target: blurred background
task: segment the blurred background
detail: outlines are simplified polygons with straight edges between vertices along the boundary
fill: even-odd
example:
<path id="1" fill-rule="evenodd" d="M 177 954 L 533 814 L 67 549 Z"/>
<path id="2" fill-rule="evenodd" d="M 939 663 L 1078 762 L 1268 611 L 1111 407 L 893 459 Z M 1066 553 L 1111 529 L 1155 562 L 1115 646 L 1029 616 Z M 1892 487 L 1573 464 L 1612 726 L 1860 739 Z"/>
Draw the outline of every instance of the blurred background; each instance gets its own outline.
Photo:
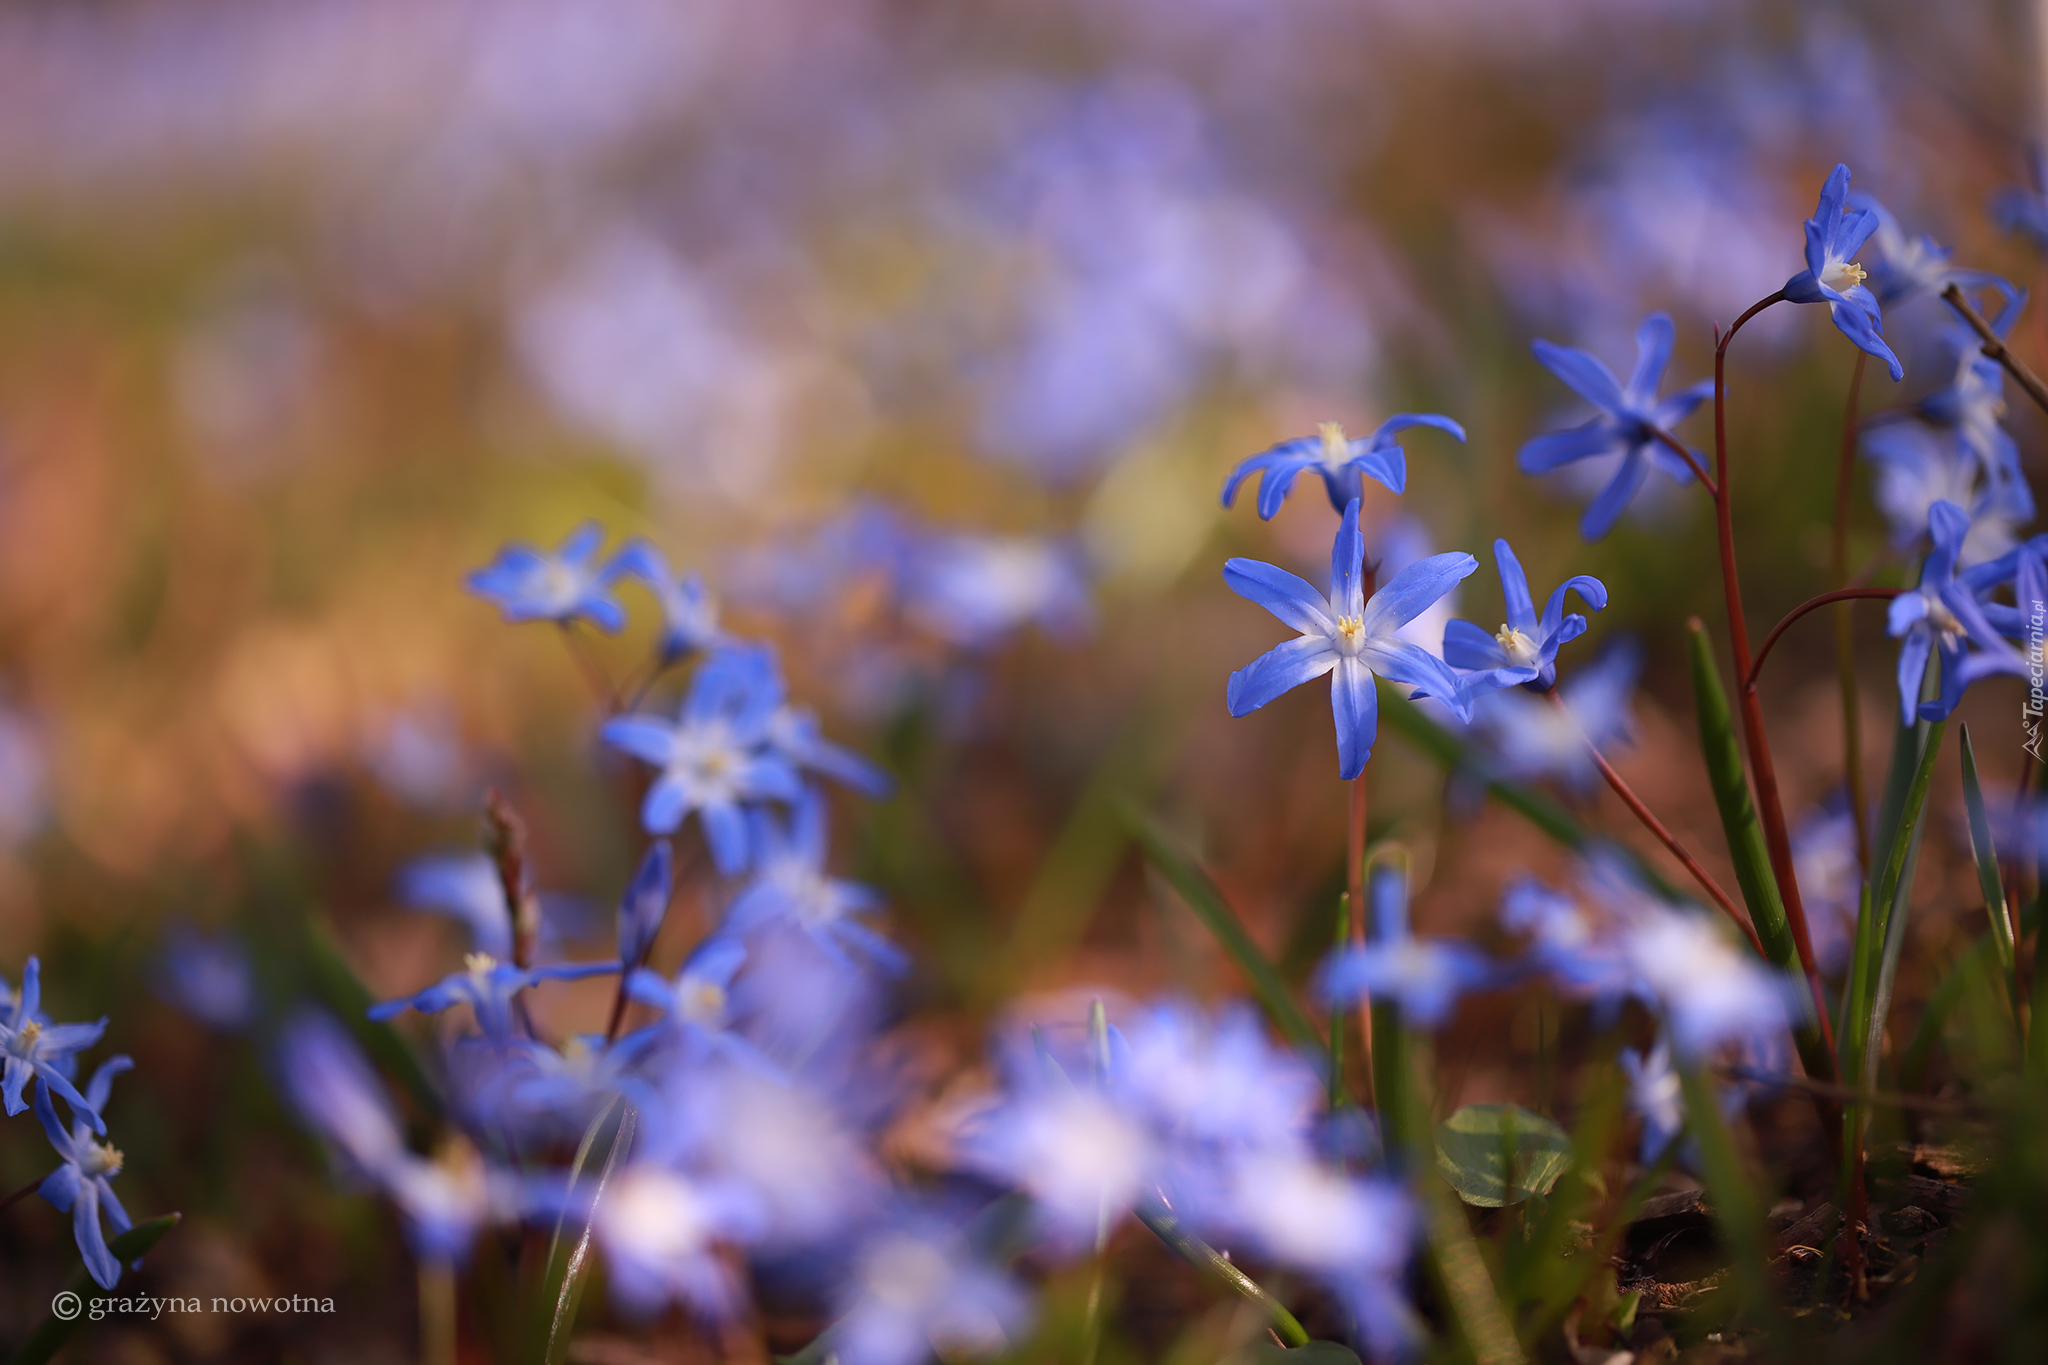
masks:
<path id="1" fill-rule="evenodd" d="M 119 1096 L 129 1210 L 187 1213 L 160 1292 L 333 1294 L 335 1319 L 192 1319 L 98 1333 L 93 1359 L 354 1359 L 411 1352 L 412 1289 L 384 1211 L 340 1191 L 269 1092 L 262 1041 L 236 1032 L 343 963 L 379 998 L 419 988 L 459 954 L 449 925 L 398 906 L 393 879 L 417 855 L 476 846 L 482 791 L 503 790 L 531 825 L 541 888 L 585 905 L 596 941 L 639 849 L 626 771 L 594 742 L 602 707 L 551 627 L 507 628 L 461 581 L 508 539 L 549 546 L 592 517 L 704 574 L 733 628 L 778 642 L 797 697 L 901 781 L 892 801 L 842 810 L 840 863 L 881 887 L 916 959 L 897 1032 L 911 1089 L 934 1104 L 983 1066 L 985 1028 L 1081 985 L 1218 998 L 1242 987 L 1188 911 L 1148 880 L 1114 816 L 1123 799 L 1157 812 L 1205 858 L 1261 941 L 1300 977 L 1329 938 L 1344 818 L 1325 702 L 1310 688 L 1239 722 L 1223 712 L 1224 678 L 1280 638 L 1268 615 L 1223 588 L 1221 560 L 1246 553 L 1322 578 L 1335 519 L 1310 481 L 1269 525 L 1216 497 L 1237 460 L 1331 418 L 1360 433 L 1402 410 L 1450 414 L 1471 440 L 1410 432 L 1408 494 L 1367 488 L 1373 543 L 1479 553 L 1458 612 L 1492 628 L 1502 610 L 1487 546 L 1509 536 L 1540 593 L 1572 572 L 1600 575 L 1614 595 L 1592 636 L 1639 635 L 1649 660 L 1619 768 L 1730 885 L 1692 734 L 1682 623 L 1696 613 L 1725 641 L 1706 499 L 1661 482 L 1602 543 L 1581 541 L 1577 514 L 1605 474 L 1530 480 L 1513 467 L 1520 442 L 1581 415 L 1527 349 L 1533 336 L 1590 347 L 1625 374 L 1640 316 L 1663 307 L 1680 323 L 1671 387 L 1710 373 L 1712 331 L 1801 267 L 1801 224 L 1833 163 L 1964 262 L 2036 286 L 2032 248 L 1993 229 L 1988 197 L 2028 178 L 2042 46 L 2026 5 L 1702 3 L 1698 0 L 844 0 L 158 0 L 0 5 L 0 976 L 39 952 L 54 1018 L 113 1017 L 106 1047 L 138 1058 Z M 1731 442 L 1752 630 L 1826 587 L 1834 468 L 1853 353 L 1816 309 L 1777 309 L 1746 329 L 1730 367 Z M 1416 845 L 1421 930 L 1485 934 L 1510 874 L 1564 875 L 1562 854 L 1508 814 L 1445 801 L 1445 774 L 1390 733 L 1373 762 L 1373 824 Z M 1814 809 L 1841 779 L 1831 636 L 1822 618 L 1779 648 L 1764 686 L 1791 805 Z M 1532 1098 L 1530 1018 L 1477 1001 L 1443 1045 L 1458 1101 Z M 0 1214 L 0 1326 L 32 1322 L 71 1262 L 67 1221 L 32 1201 Z M 1904 994 L 1953 956 L 1970 877 L 1944 791 Z M 1886 317 L 1908 378 L 1865 382 L 1865 411 L 1905 405 L 1945 380 L 1930 300 Z M 1876 610 L 1859 618 L 1870 771 L 1881 774 L 1896 713 L 1890 651 Z M 1994 679 L 1965 706 L 1990 776 L 2019 771 L 2018 686 Z M 227 927 L 255 954 L 257 1002 L 165 963 Z M 12 1190 L 48 1164 L 27 1118 L 0 1125 L 0 1186 Z M 653 603 L 627 586 L 636 626 L 593 650 L 620 677 L 647 649 Z M 1603 792 L 1584 813 L 1676 870 Z M 1851 562 L 1884 552 L 1884 520 L 1859 498 Z M 712 907 L 688 901 L 656 959 L 678 960 Z M 2016 404 L 2009 425 L 2037 470 L 2040 415 Z M 2016 351 L 2046 364 L 2039 310 L 2019 323 Z M 915 1102 L 899 1146 L 916 1161 Z"/>

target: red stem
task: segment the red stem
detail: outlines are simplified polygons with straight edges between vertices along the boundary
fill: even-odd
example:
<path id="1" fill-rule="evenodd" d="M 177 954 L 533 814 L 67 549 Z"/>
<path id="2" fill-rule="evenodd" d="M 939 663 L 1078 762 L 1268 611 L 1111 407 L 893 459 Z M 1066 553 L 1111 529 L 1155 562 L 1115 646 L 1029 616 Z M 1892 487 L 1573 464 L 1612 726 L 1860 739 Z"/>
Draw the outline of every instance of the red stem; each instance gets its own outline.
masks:
<path id="1" fill-rule="evenodd" d="M 1738 574 L 1733 532 L 1725 415 L 1725 357 L 1731 341 L 1747 320 L 1786 297 L 1782 289 L 1753 304 L 1716 342 L 1714 399 L 1716 479 L 1714 498 L 1724 594 L 1728 616 L 1735 677 L 1739 680 L 1740 710 L 1760 817 L 1773 869 L 1803 972 L 1807 977 L 1823 1042 L 1831 1058 L 1835 1048 L 1827 1004 L 1798 887 L 1787 823 L 1753 676 L 1754 661 L 1751 654 Z M 1814 1078 L 1832 1082 L 1834 1075 Z"/>
<path id="2" fill-rule="evenodd" d="M 1755 686 L 1763 664 L 1777 640 L 1794 622 L 1815 609 L 1833 603 L 1862 599 L 1890 600 L 1900 595 L 1900 589 L 1858 587 L 1841 589 L 1818 595 L 1797 606 L 1775 625 L 1758 651 L 1745 684 L 1746 688 Z"/>
<path id="3" fill-rule="evenodd" d="M 1721 887 L 1638 796 L 1587 736 L 1587 749 L 1609 786 L 1643 825 L 1666 847 L 1714 902 L 1742 932 L 1759 957 L 1767 957 L 1758 936 L 1751 924 Z M 1549 695 L 1561 710 L 1567 709 L 1560 694 L 1554 690 Z"/>
<path id="4" fill-rule="evenodd" d="M 1708 474 L 1691 451 L 1682 443 L 1660 428 L 1650 427 L 1650 434 L 1683 459 L 1699 479 L 1702 485 L 1711 495 L 1719 496 L 1719 483 Z"/>

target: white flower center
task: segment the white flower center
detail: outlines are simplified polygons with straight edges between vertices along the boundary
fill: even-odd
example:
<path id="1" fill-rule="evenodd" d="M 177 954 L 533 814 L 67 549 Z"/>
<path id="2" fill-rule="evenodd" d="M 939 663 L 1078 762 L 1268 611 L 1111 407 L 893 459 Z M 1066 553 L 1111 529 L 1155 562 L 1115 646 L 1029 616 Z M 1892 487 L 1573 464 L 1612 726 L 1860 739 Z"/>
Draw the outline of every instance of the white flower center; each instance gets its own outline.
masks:
<path id="1" fill-rule="evenodd" d="M 1364 644 L 1366 637 L 1361 616 L 1347 616 L 1341 616 L 1337 623 L 1333 642 L 1340 651 L 1348 655 L 1356 655 Z"/>
<path id="2" fill-rule="evenodd" d="M 1538 658 L 1538 646 L 1528 635 L 1508 624 L 1503 624 L 1495 637 L 1503 652 L 1512 664 L 1519 667 L 1533 666 Z"/>
<path id="3" fill-rule="evenodd" d="M 23 1056 L 31 1055 L 35 1050 L 43 1027 L 38 1021 L 30 1020 L 20 1027 L 13 1041 L 13 1050 Z"/>
<path id="4" fill-rule="evenodd" d="M 679 1020 L 714 1029 L 721 1025 L 728 998 L 724 989 L 714 982 L 698 978 L 687 977 L 677 985 L 675 993 L 675 1011 Z"/>
<path id="5" fill-rule="evenodd" d="M 124 1153 L 110 1145 L 89 1144 L 79 1162 L 80 1171 L 87 1177 L 118 1175 L 123 1167 Z"/>
<path id="6" fill-rule="evenodd" d="M 1930 596 L 1927 617 L 1929 623 L 1946 637 L 1952 640 L 1958 639 L 1966 634 L 1966 629 L 1961 621 L 1947 605 L 1938 597 Z"/>
<path id="7" fill-rule="evenodd" d="M 1319 434 L 1321 442 L 1323 463 L 1330 466 L 1343 465 L 1350 457 L 1350 445 L 1342 426 L 1335 421 L 1319 423 Z"/>
<path id="8" fill-rule="evenodd" d="M 465 956 L 464 963 L 466 971 L 481 984 L 499 966 L 497 960 L 488 953 L 480 952 L 471 952 Z"/>
<path id="9" fill-rule="evenodd" d="M 1854 261 L 1832 261 L 1820 277 L 1822 284 L 1838 292 L 1844 292 L 1863 283 L 1867 277 L 1866 271 Z"/>

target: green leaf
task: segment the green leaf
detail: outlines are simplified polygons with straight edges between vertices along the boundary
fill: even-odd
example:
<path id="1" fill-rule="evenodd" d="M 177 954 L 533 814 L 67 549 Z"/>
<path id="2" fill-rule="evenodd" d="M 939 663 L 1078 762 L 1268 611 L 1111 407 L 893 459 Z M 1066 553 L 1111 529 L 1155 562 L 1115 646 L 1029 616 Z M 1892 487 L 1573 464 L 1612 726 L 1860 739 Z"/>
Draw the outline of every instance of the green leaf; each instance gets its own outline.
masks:
<path id="1" fill-rule="evenodd" d="M 591 1222 L 619 1160 L 631 1146 L 638 1114 L 631 1104 L 619 1098 L 601 1110 L 585 1131 L 567 1176 L 573 1194 L 615 1110 L 619 1116 L 606 1144 L 603 1164 L 594 1180 L 589 1207 L 578 1228 L 573 1229 L 574 1243 L 565 1253 L 564 1232 L 570 1230 L 566 1212 L 558 1219 L 545 1265 L 544 1292 L 539 1302 L 544 1312 L 551 1302 L 542 1354 L 545 1365 L 558 1365 L 567 1358 L 571 1335 L 592 1262 L 590 1255 Z"/>
<path id="2" fill-rule="evenodd" d="M 88 1311 L 94 1302 L 111 1296 L 98 1287 L 81 1264 L 54 1299 L 52 1310 L 9 1359 L 9 1365 L 38 1365 L 51 1359 L 81 1324 L 91 1320 Z M 174 1213 L 135 1226 L 111 1241 L 108 1249 L 123 1267 L 148 1252 L 182 1217 Z M 53 1306 L 58 1300 L 73 1308 L 70 1318 L 60 1317 Z"/>
<path id="3" fill-rule="evenodd" d="M 1120 813 L 1154 866 L 1210 930 L 1232 960 L 1236 962 L 1277 1027 L 1295 1046 L 1312 1053 L 1325 1051 L 1328 1041 L 1311 1025 L 1274 967 L 1253 941 L 1213 880 L 1175 846 L 1170 837 L 1145 815 L 1126 804 Z"/>
<path id="4" fill-rule="evenodd" d="M 1360 1357 L 1342 1345 L 1326 1341 L 1312 1341 L 1300 1347 L 1286 1348 L 1269 1341 L 1258 1341 L 1249 1344 L 1225 1358 L 1223 1365 L 1361 1365 Z"/>
<path id="5" fill-rule="evenodd" d="M 1882 945 L 1882 956 L 1871 987 L 1866 1018 L 1861 1023 L 1861 1073 L 1863 1089 L 1875 1090 L 1884 1025 L 1888 1015 L 1908 916 L 1907 906 L 1924 823 L 1925 803 L 1947 721 L 1929 724 L 1926 737 L 1890 843 L 1889 854 L 1871 900 L 1874 940 Z"/>
<path id="6" fill-rule="evenodd" d="M 2014 970 L 2014 948 L 2003 888 L 1967 724 L 1960 728 L 1960 746 L 1963 781 L 1972 849 L 2002 969 L 2010 977 Z"/>
<path id="7" fill-rule="evenodd" d="M 1713 1083 L 1698 1065 L 1681 1064 L 1678 1068 L 1686 1105 L 1688 1127 L 1696 1142 L 1702 1175 L 1716 1221 L 1733 1262 L 1735 1289 L 1749 1313 L 1753 1324 L 1772 1315 L 1771 1283 L 1767 1266 L 1764 1223 L 1759 1203 L 1721 1109 L 1721 1100 Z"/>
<path id="8" fill-rule="evenodd" d="M 1435 1136 L 1437 1169 L 1467 1203 L 1482 1207 L 1499 1207 L 1549 1193 L 1572 1163 L 1572 1143 L 1567 1133 L 1551 1119 L 1511 1104 L 1476 1104 L 1463 1107 L 1437 1126 Z"/>
<path id="9" fill-rule="evenodd" d="M 1786 970 L 1803 975 L 1795 941 L 1769 859 L 1767 846 L 1746 777 L 1736 728 L 1704 625 L 1695 617 L 1688 624 L 1688 644 L 1702 754 L 1743 899 L 1768 957 Z"/>
<path id="10" fill-rule="evenodd" d="M 1306 1331 L 1284 1305 L 1224 1255 L 1188 1231 L 1163 1201 L 1147 1199 L 1134 1206 L 1135 1215 L 1170 1249 L 1222 1287 L 1235 1292 L 1264 1311 L 1273 1330 L 1288 1343 L 1298 1347 L 1310 1345 Z"/>

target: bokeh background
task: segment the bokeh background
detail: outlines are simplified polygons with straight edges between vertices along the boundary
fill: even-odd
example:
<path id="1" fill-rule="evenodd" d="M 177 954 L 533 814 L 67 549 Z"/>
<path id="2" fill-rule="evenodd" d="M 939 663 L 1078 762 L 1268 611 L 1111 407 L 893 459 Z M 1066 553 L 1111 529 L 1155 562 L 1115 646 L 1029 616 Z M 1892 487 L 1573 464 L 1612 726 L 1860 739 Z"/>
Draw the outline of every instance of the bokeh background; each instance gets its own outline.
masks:
<path id="1" fill-rule="evenodd" d="M 461 581 L 508 539 L 550 545 L 590 517 L 704 573 L 735 627 L 779 643 L 797 695 L 902 781 L 894 800 L 841 812 L 842 861 L 888 893 L 893 932 L 918 954 L 896 1035 L 913 1095 L 893 1142 L 915 1164 L 922 1112 L 975 1081 L 991 1020 L 1059 1008 L 1075 986 L 1220 997 L 1240 985 L 1190 914 L 1144 874 L 1113 815 L 1120 800 L 1158 812 L 1204 856 L 1262 942 L 1301 976 L 1329 936 L 1344 820 L 1325 704 L 1309 689 L 1241 722 L 1223 713 L 1224 677 L 1278 639 L 1273 621 L 1222 587 L 1222 558 L 1251 553 L 1320 578 L 1334 519 L 1309 484 L 1269 526 L 1215 496 L 1236 460 L 1332 417 L 1361 432 L 1397 410 L 1449 413 L 1471 441 L 1412 432 L 1408 494 L 1368 493 L 1381 539 L 1479 552 L 1505 534 L 1541 586 L 1593 572 L 1614 594 L 1592 637 L 1634 631 L 1649 657 L 1621 770 L 1730 885 L 1691 734 L 1682 622 L 1697 613 L 1724 639 L 1705 499 L 1665 487 L 1598 545 L 1575 530 L 1590 483 L 1518 475 L 1514 449 L 1575 411 L 1527 350 L 1533 336 L 1586 345 L 1624 367 L 1637 319 L 1661 306 L 1680 320 L 1674 384 L 1708 372 L 1711 331 L 1800 267 L 1800 225 L 1834 162 L 1964 261 L 2036 285 L 2037 259 L 1984 214 L 2040 132 L 2038 25 L 2021 3 L 1708 4 L 1689 0 L 812 0 L 262 0 L 17 4 L 0 7 L 0 975 L 40 952 L 55 1017 L 113 1016 L 108 1045 L 139 1060 L 120 1093 L 129 1210 L 186 1212 L 161 1292 L 332 1294 L 333 1320 L 186 1319 L 98 1333 L 92 1359 L 362 1359 L 410 1352 L 413 1292 L 386 1213 L 341 1191 L 270 1093 L 263 1039 L 205 1025 L 164 981 L 163 951 L 185 928 L 242 934 L 272 1004 L 311 990 L 340 961 L 379 997 L 413 989 L 452 964 L 450 926 L 397 906 L 393 877 L 415 855 L 474 845 L 482 790 L 503 789 L 532 826 L 542 887 L 586 904 L 596 939 L 636 853 L 627 774 L 594 743 L 599 707 L 551 627 L 507 628 Z M 1828 513 L 1852 352 L 1817 310 L 1780 308 L 1746 329 L 1730 370 L 1738 519 L 1755 630 L 1827 583 Z M 1374 826 L 1415 842 L 1423 930 L 1483 933 L 1510 873 L 1562 874 L 1562 855 L 1499 810 L 1445 810 L 1445 775 L 1391 735 L 1373 762 Z M 1810 810 L 1840 779 L 1831 639 L 1822 617 L 1777 652 L 1765 685 L 1792 805 Z M 1481 1000 L 1446 1040 L 1448 1102 L 1534 1097 L 1532 1020 Z M 0 1326 L 31 1322 L 70 1262 L 67 1221 L 33 1200 L 0 1213 Z M 1969 883 L 1943 790 L 1905 995 L 1954 955 Z M 1995 680 L 1966 706 L 1987 772 L 2009 781 L 2019 762 L 2018 688 Z M 1935 382 L 1932 311 L 1887 318 L 1909 377 L 1865 386 L 1867 411 L 1907 403 Z M 1895 696 L 1878 612 L 1860 622 L 1870 769 L 1881 773 Z M 27 1118 L 0 1126 L 0 1186 L 12 1190 L 47 1162 Z M 634 596 L 635 630 L 594 648 L 622 676 L 645 649 L 652 603 Z M 655 956 L 679 960 L 711 907 L 689 900 Z M 1464 587 L 1460 615 L 1499 619 L 1491 562 Z M 1884 552 L 1883 522 L 1859 499 L 1852 561 Z M 1604 793 L 1586 815 L 1662 859 Z M 2040 414 L 2016 407 L 2010 425 L 2037 470 Z M 2015 349 L 2048 363 L 2037 315 Z M 561 994 L 565 1023 L 604 1001 Z"/>

